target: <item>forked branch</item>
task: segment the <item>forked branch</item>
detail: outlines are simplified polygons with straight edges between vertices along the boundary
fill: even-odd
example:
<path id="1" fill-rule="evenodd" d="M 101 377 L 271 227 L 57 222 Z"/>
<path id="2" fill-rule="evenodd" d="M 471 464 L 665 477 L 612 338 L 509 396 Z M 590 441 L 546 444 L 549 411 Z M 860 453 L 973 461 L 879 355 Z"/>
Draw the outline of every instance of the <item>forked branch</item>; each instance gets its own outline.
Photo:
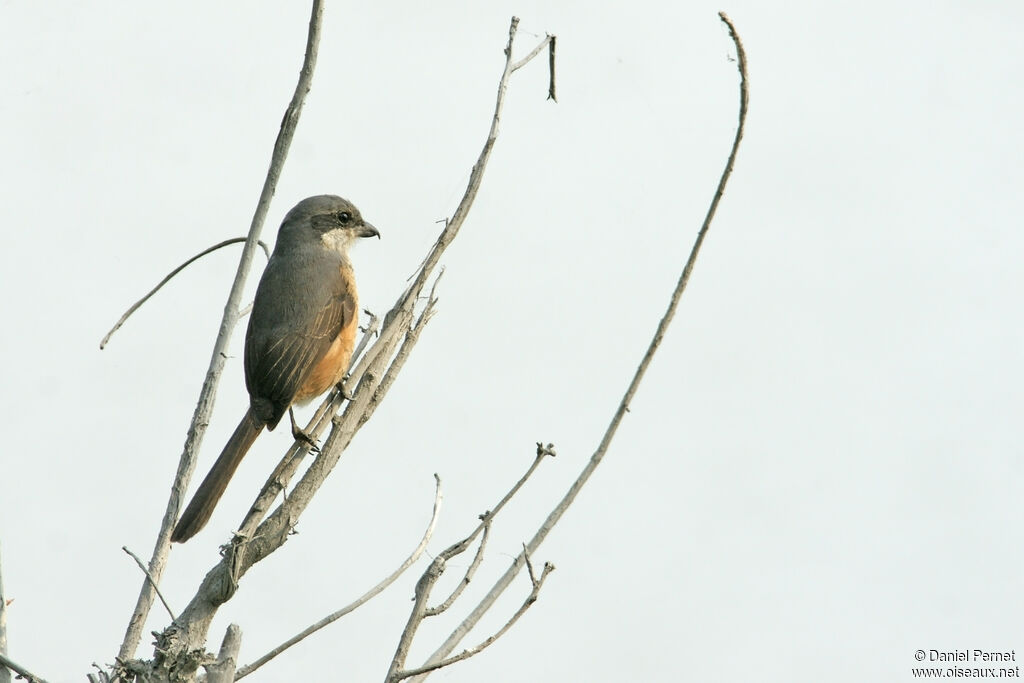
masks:
<path id="1" fill-rule="evenodd" d="M 499 630 L 476 646 L 451 657 L 418 668 L 396 672 L 387 679 L 387 683 L 396 683 L 401 680 L 415 676 L 419 676 L 467 659 L 480 653 L 508 631 L 518 620 L 536 601 L 542 586 L 547 577 L 556 568 L 551 563 L 545 563 L 541 576 L 536 579 L 530 565 L 530 575 L 532 590 L 518 609 Z"/>
<path id="2" fill-rule="evenodd" d="M 536 470 L 541 461 L 547 456 L 554 456 L 553 444 L 545 446 L 538 442 L 536 456 L 526 472 L 502 498 L 492 511 L 486 512 L 480 516 L 481 522 L 468 536 L 450 546 L 436 556 L 417 583 L 412 610 L 402 633 L 386 678 L 387 683 L 391 683 L 463 660 L 481 651 L 506 632 L 534 601 L 546 576 L 554 567 L 547 564 L 541 579 L 536 579 L 531 566 L 530 577 L 533 589 L 523 605 L 498 632 L 476 647 L 455 657 L 411 670 L 404 669 L 406 659 L 418 628 L 425 619 L 445 612 L 461 594 L 470 581 L 481 562 L 491 526 L 496 516 Z M 448 561 L 464 552 L 481 533 L 482 535 L 477 551 L 463 578 L 449 596 L 435 608 L 426 607 L 434 586 L 446 569 Z"/>

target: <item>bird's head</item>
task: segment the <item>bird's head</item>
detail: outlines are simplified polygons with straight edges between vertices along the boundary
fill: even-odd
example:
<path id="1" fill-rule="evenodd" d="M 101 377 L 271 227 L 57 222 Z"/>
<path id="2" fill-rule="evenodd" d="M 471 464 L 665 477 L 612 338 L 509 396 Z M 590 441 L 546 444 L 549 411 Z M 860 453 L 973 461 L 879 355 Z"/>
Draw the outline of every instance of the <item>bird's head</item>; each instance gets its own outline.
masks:
<path id="1" fill-rule="evenodd" d="M 278 242 L 283 238 L 297 241 L 318 240 L 330 248 L 344 252 L 355 239 L 365 237 L 380 236 L 379 231 L 371 224 L 363 219 L 358 209 L 346 199 L 333 195 L 319 195 L 304 199 L 288 212 L 279 231 Z"/>

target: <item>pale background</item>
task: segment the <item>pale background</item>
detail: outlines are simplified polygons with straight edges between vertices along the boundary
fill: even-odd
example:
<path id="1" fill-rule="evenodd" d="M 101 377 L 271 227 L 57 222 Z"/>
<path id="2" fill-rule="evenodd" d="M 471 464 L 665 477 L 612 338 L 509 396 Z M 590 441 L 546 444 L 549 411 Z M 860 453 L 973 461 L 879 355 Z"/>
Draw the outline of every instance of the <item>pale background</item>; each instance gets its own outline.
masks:
<path id="1" fill-rule="evenodd" d="M 714 189 L 734 131 L 738 97 L 734 49 L 715 12 L 728 11 L 749 51 L 752 99 L 746 143 L 684 303 L 606 461 L 535 559 L 558 565 L 536 606 L 488 653 L 434 676 L 443 681 L 910 681 L 915 648 L 1024 650 L 1020 431 L 1024 361 L 1021 127 L 1024 7 L 1020 2 L 521 2 L 327 3 L 318 72 L 264 234 L 271 241 L 285 210 L 306 195 L 331 191 L 352 199 L 384 235 L 355 253 L 364 306 L 381 313 L 394 301 L 459 198 L 487 130 L 511 14 L 521 15 L 521 54 L 547 32 L 558 34 L 559 104 L 547 102 L 544 58 L 513 79 L 502 133 L 474 210 L 445 261 L 440 310 L 384 405 L 356 439 L 285 549 L 252 571 L 210 632 L 214 648 L 230 620 L 242 625 L 244 663 L 356 596 L 391 570 L 414 545 L 429 515 L 434 471 L 444 480 L 446 501 L 432 553 L 464 534 L 522 472 L 542 438 L 559 449 L 498 523 L 473 595 L 487 589 L 589 458 L 656 324 Z M 142 579 L 122 544 L 148 558 L 239 251 L 228 248 L 190 268 L 142 309 L 101 353 L 97 342 L 125 308 L 175 265 L 211 243 L 245 233 L 302 57 L 308 2 L 81 3 L 0 2 L 0 192 L 4 446 L 0 480 L 0 526 L 12 656 L 56 683 L 82 680 L 92 661 L 112 662 Z M 255 681 L 382 680 L 423 562 L 388 593 L 248 679 Z M 204 533 L 173 552 L 163 586 L 174 608 L 181 610 L 289 438 L 280 430 L 259 440 Z M 204 473 L 245 407 L 238 331 L 197 474 Z M 529 588 L 522 576 L 467 646 L 502 624 Z M 424 657 L 454 623 L 454 617 L 422 630 L 410 663 Z M 168 617 L 155 605 L 146 631 L 164 628 Z"/>

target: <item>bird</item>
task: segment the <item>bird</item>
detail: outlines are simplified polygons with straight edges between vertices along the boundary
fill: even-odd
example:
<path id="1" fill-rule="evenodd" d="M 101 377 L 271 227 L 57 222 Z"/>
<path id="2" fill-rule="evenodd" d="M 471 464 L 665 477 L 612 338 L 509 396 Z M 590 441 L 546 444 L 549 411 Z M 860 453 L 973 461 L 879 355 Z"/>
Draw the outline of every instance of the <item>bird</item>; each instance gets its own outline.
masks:
<path id="1" fill-rule="evenodd" d="M 352 355 L 358 322 L 358 297 L 353 269 L 347 254 L 350 247 L 358 238 L 381 237 L 377 228 L 365 220 L 352 202 L 335 195 L 317 195 L 302 200 L 287 213 L 279 229 L 276 244 L 258 285 L 246 333 L 244 351 L 245 382 L 250 401 L 244 416 L 177 522 L 171 536 L 172 542 L 183 543 L 204 528 L 236 469 L 263 429 L 273 430 L 288 411 L 295 437 L 308 439 L 295 424 L 292 405 L 302 405 L 323 394 L 344 379 Z"/>

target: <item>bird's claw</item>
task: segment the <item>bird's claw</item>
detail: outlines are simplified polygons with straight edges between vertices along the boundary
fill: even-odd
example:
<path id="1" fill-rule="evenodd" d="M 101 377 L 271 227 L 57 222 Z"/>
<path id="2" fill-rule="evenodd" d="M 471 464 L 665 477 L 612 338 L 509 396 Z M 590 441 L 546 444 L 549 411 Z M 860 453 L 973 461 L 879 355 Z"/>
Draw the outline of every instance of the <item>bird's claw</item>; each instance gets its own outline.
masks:
<path id="1" fill-rule="evenodd" d="M 309 447 L 310 452 L 318 455 L 321 451 L 316 440 L 299 427 L 295 420 L 293 411 L 289 407 L 289 415 L 291 423 L 291 432 L 294 439 L 304 443 Z"/>
<path id="2" fill-rule="evenodd" d="M 351 402 L 355 399 L 355 394 L 348 389 L 348 383 L 352 375 L 346 374 L 338 384 L 337 386 L 342 397 Z"/>

